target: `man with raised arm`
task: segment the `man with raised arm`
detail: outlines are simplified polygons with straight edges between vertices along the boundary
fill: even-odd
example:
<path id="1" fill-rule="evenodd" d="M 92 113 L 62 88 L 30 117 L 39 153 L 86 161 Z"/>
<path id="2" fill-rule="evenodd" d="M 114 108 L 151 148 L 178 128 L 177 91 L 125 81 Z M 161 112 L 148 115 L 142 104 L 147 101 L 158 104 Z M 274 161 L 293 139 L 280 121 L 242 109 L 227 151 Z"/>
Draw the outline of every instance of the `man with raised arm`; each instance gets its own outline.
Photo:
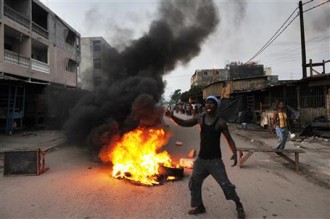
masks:
<path id="1" fill-rule="evenodd" d="M 220 146 L 220 138 L 222 133 L 225 136 L 232 154 L 231 158 L 234 162 L 233 166 L 237 165 L 237 152 L 235 143 L 231 136 L 227 125 L 225 121 L 217 115 L 217 109 L 219 105 L 218 99 L 214 96 L 210 96 L 206 98 L 205 107 L 205 113 L 197 115 L 189 119 L 185 120 L 174 116 L 173 112 L 167 111 L 166 116 L 170 118 L 175 124 L 185 127 L 190 127 L 199 124 L 200 128 L 200 148 L 197 159 L 195 160 L 193 169 L 189 184 L 189 188 L 191 192 L 191 205 L 192 209 L 188 211 L 188 214 L 200 214 L 206 212 L 202 198 L 202 186 L 203 182 L 208 175 L 212 175 L 213 177 L 221 187 L 227 200 L 233 200 L 236 205 L 237 214 L 239 219 L 245 219 L 245 214 L 244 209 L 239 197 L 236 192 L 235 187 L 228 178 L 222 158 Z"/>

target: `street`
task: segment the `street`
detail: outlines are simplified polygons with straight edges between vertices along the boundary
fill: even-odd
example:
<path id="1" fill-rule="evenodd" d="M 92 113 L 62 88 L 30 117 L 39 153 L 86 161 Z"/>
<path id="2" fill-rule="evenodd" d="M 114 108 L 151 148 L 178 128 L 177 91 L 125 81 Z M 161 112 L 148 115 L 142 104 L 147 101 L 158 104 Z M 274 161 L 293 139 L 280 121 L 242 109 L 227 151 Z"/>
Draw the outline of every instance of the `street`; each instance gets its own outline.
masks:
<path id="1" fill-rule="evenodd" d="M 92 160 L 88 152 L 77 147 L 68 145 L 56 149 L 46 155 L 46 164 L 50 169 L 39 176 L 3 176 L 2 171 L 0 178 L 0 218 L 139 218 L 236 218 L 236 212 L 234 202 L 225 200 L 221 188 L 210 175 L 203 184 L 203 197 L 206 210 L 205 214 L 194 216 L 188 215 L 187 212 L 190 208 L 190 193 L 188 189 L 189 176 L 192 169 L 185 169 L 185 177 L 181 180 L 151 187 L 134 185 L 129 182 L 112 178 L 108 167 Z M 330 218 L 330 190 L 307 180 L 304 176 L 276 161 L 277 156 L 264 153 L 256 153 L 249 159 L 249 164 L 243 168 L 231 167 L 232 163 L 226 141 L 222 138 L 221 143 L 223 159 L 227 169 L 228 176 L 234 184 L 245 208 L 247 218 Z M 199 127 L 186 128 L 175 126 L 166 119 L 165 120 L 173 134 L 171 139 L 164 149 L 170 154 L 174 161 L 186 156 L 192 148 L 198 151 L 199 135 Z M 239 136 L 232 134 L 237 145 L 252 146 L 253 142 L 248 142 Z M 183 146 L 176 146 L 175 141 L 183 141 Z"/>

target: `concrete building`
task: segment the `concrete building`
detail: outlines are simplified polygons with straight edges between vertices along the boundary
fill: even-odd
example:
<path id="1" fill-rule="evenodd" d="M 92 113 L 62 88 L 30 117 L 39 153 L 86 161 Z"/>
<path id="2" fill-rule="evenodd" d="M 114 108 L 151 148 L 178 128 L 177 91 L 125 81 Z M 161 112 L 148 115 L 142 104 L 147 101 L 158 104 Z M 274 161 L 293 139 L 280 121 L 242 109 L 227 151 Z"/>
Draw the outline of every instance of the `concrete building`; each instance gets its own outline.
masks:
<path id="1" fill-rule="evenodd" d="M 77 87 L 77 76 L 79 71 L 80 55 L 80 34 L 38 0 L 0 0 L 0 94 L 0 130 L 4 129 L 8 132 L 16 128 L 22 127 L 23 119 L 30 115 L 36 116 L 38 113 L 38 105 L 42 105 L 37 100 L 41 94 L 44 87 L 48 86 L 69 87 L 73 88 Z"/>
<path id="2" fill-rule="evenodd" d="M 219 81 L 226 80 L 228 76 L 228 70 L 226 69 L 203 69 L 201 70 L 196 70 L 194 74 L 192 75 L 191 80 L 191 86 L 195 86 L 200 85 L 205 86 L 216 81 Z"/>
<path id="3" fill-rule="evenodd" d="M 264 74 L 268 76 L 271 75 L 272 75 L 272 71 L 271 67 L 264 67 Z"/>
<path id="4" fill-rule="evenodd" d="M 208 69 L 196 70 L 194 74 L 192 75 L 191 80 L 191 86 L 195 86 L 199 85 L 206 86 L 212 83 L 223 81 L 248 78 L 255 77 L 261 77 L 265 75 L 271 75 L 271 67 L 264 68 L 264 66 L 256 63 L 248 64 L 246 65 L 240 62 L 231 62 L 227 63 L 224 69 Z"/>
<path id="5" fill-rule="evenodd" d="M 226 65 L 226 70 L 227 68 L 229 72 L 229 76 L 228 79 L 241 79 L 255 77 L 259 77 L 264 76 L 266 72 L 264 72 L 264 66 L 256 63 L 243 64 L 242 62 L 231 62 L 227 64 Z"/>
<path id="6" fill-rule="evenodd" d="M 79 87 L 86 90 L 93 91 L 97 87 L 101 87 L 105 85 L 108 79 L 107 75 L 106 62 L 106 54 L 111 47 L 104 39 L 103 37 L 81 37 L 81 45 L 82 55 L 80 69 L 80 74 Z"/>

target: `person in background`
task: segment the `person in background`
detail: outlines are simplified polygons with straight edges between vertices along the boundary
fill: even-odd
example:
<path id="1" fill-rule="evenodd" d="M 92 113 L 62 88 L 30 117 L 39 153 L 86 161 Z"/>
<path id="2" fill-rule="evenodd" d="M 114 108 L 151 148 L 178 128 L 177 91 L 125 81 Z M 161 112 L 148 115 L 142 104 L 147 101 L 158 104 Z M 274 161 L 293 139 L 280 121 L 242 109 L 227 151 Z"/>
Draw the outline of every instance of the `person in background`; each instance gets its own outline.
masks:
<path id="1" fill-rule="evenodd" d="M 288 117 L 286 112 L 285 111 L 285 106 L 283 102 L 281 101 L 280 101 L 277 106 L 277 108 L 273 116 L 273 122 L 272 127 L 274 127 L 276 134 L 279 138 L 279 141 L 276 147 L 276 149 L 284 149 L 289 135 L 288 124 Z"/>
<path id="2" fill-rule="evenodd" d="M 192 116 L 195 116 L 197 114 L 196 105 L 198 104 L 195 103 L 193 103 L 191 104 Z"/>
<path id="3" fill-rule="evenodd" d="M 214 96 L 210 96 L 206 98 L 205 107 L 205 113 L 198 114 L 194 117 L 184 120 L 175 116 L 172 112 L 167 111 L 166 116 L 170 118 L 174 123 L 184 127 L 190 127 L 199 124 L 200 128 L 200 148 L 198 156 L 194 163 L 192 174 L 189 183 L 189 188 L 191 192 L 191 205 L 192 209 L 188 211 L 188 214 L 200 214 L 206 212 L 202 198 L 202 185 L 204 180 L 210 175 L 215 179 L 222 189 L 227 200 L 233 200 L 236 205 L 237 214 L 239 219 L 245 218 L 245 211 L 238 195 L 237 195 L 235 185 L 231 183 L 227 176 L 226 170 L 222 159 L 222 155 L 220 147 L 220 138 L 222 133 L 226 139 L 232 154 L 231 158 L 234 162 L 233 166 L 237 165 L 237 151 L 235 143 L 231 136 L 226 122 L 216 114 L 219 103 L 218 99 Z"/>

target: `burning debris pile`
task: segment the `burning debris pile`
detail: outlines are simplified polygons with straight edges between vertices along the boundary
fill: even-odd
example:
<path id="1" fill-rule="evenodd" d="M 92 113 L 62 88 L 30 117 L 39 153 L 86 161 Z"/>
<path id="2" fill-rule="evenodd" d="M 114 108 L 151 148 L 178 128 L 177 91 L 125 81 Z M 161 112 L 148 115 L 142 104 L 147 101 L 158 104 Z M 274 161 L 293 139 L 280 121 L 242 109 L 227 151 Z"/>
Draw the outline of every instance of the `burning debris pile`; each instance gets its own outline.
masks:
<path id="1" fill-rule="evenodd" d="M 164 172 L 159 170 L 160 165 L 163 167 L 172 167 L 172 162 L 169 154 L 165 151 L 158 153 L 157 152 L 167 141 L 168 135 L 167 137 L 164 129 L 138 128 L 125 134 L 122 137 L 118 136 L 114 136 L 114 139 L 110 141 L 110 144 L 115 144 L 101 149 L 100 157 L 103 162 L 111 162 L 113 166 L 112 176 L 116 178 L 122 178 L 131 180 L 146 185 L 150 185 L 159 184 L 161 175 L 167 175 Z M 166 177 L 169 179 L 176 179 L 174 178 L 168 178 L 169 176 Z"/>
<path id="2" fill-rule="evenodd" d="M 151 23 L 149 31 L 139 39 L 132 41 L 130 45 L 120 52 L 113 48 L 106 54 L 108 74 L 107 86 L 100 88 L 93 93 L 86 95 L 73 109 L 69 119 L 65 125 L 66 135 L 69 141 L 81 145 L 89 145 L 96 153 L 100 152 L 100 156 L 104 162 L 111 162 L 113 166 L 113 176 L 136 180 L 146 184 L 154 183 L 153 176 L 158 173 L 158 165 L 170 166 L 171 162 L 169 155 L 165 152 L 159 152 L 162 146 L 166 144 L 169 137 L 162 122 L 163 114 L 163 108 L 157 104 L 163 94 L 165 85 L 162 76 L 174 69 L 176 65 L 187 63 L 201 51 L 201 45 L 214 30 L 219 21 L 216 9 L 211 0 L 199 1 L 184 0 L 180 1 L 173 0 L 162 2 L 159 8 L 159 18 Z M 145 176 L 140 176 L 142 171 Z"/>

